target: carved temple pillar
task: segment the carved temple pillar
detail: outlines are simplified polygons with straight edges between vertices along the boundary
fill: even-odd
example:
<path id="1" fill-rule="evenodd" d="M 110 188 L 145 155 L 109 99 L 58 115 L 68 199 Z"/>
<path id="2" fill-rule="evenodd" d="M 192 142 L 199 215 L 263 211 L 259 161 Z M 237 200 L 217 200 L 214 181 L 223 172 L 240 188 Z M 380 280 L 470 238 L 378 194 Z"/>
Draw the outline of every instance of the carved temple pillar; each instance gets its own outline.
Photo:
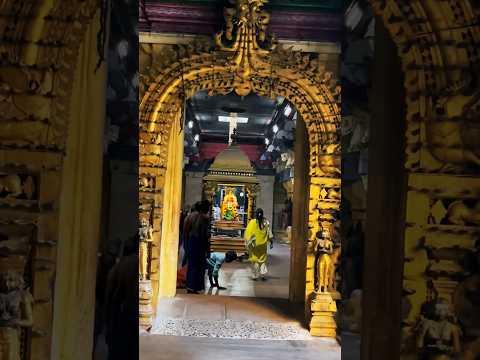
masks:
<path id="1" fill-rule="evenodd" d="M 255 185 L 246 185 L 248 201 L 247 218 L 247 223 L 255 217 L 254 210 L 255 212 L 255 202 L 257 197 L 260 190 L 260 186 L 257 184 L 253 184 Z"/>
<path id="2" fill-rule="evenodd" d="M 341 251 L 340 243 L 334 230 L 335 225 L 339 223 L 339 216 L 341 197 L 341 162 L 340 145 L 335 141 L 337 128 L 333 126 L 330 130 L 333 136 L 330 143 L 320 142 L 310 135 L 310 174 L 308 212 L 308 222 L 307 265 L 306 281 L 307 303 L 311 310 L 310 327 L 311 335 L 325 337 L 336 337 L 336 324 L 334 316 L 337 310 L 336 301 L 340 299 L 340 295 L 337 289 L 337 273 L 336 269 Z M 319 259 L 317 236 L 321 232 L 325 240 L 335 245 L 331 252 Z"/>
<path id="3" fill-rule="evenodd" d="M 204 198 L 212 203 L 217 189 L 217 183 L 213 181 L 205 181 L 203 187 L 203 196 Z"/>
<path id="4" fill-rule="evenodd" d="M 3 91 L 0 101 L 0 230 L 2 241 L 2 272 L 4 266 L 17 256 L 23 258 L 13 266 L 9 266 L 31 290 L 33 298 L 31 331 L 19 330 L 17 339 L 9 338 L 8 342 L 19 346 L 12 356 L 24 360 L 40 360 L 66 358 L 76 360 L 91 352 L 93 345 L 93 324 L 95 304 L 95 283 L 100 222 L 103 134 L 106 73 L 104 65 L 94 72 L 98 59 L 97 35 L 100 23 L 97 11 L 98 2 L 69 0 L 64 2 L 36 1 L 34 7 L 24 2 L 6 1 L 2 3 L 2 16 L 0 23 L 3 34 L 0 46 L 3 60 L 0 66 L 0 79 Z M 2 353 L 1 358 L 10 359 L 9 355 Z"/>
<path id="5" fill-rule="evenodd" d="M 159 284 L 158 297 L 173 297 L 176 293 L 176 277 L 178 264 L 179 226 L 181 207 L 181 201 L 183 166 L 184 132 L 180 128 L 180 121 L 175 121 L 172 126 L 168 148 L 168 152 L 167 169 L 165 177 L 165 183 L 163 195 L 163 213 L 161 229 L 159 272 Z M 156 299 L 154 294 L 153 306 L 155 312 Z M 181 117 L 181 112 L 179 112 L 177 117 Z"/>

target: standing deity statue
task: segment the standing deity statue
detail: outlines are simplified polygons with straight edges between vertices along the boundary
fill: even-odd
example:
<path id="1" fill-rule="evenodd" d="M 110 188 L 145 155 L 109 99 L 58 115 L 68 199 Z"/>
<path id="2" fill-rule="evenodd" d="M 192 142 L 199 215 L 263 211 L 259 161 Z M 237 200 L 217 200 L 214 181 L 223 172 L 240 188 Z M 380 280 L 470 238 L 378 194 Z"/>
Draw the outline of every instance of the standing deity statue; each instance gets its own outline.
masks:
<path id="1" fill-rule="evenodd" d="M 146 280 L 148 275 L 148 251 L 149 245 L 147 245 L 153 241 L 153 229 L 148 220 L 142 218 L 141 225 L 139 233 L 140 237 L 139 256 L 139 272 L 140 280 Z"/>
<path id="2" fill-rule="evenodd" d="M 318 232 L 317 231 L 315 243 L 316 265 L 315 277 L 316 281 L 315 291 L 320 292 L 328 292 L 334 288 L 335 272 L 335 265 L 331 257 L 334 252 L 334 242 L 331 240 L 329 232 L 323 230 Z"/>
<path id="3" fill-rule="evenodd" d="M 446 360 L 453 359 L 461 352 L 460 339 L 460 329 L 454 318 L 448 302 L 444 299 L 438 299 L 431 303 L 425 304 L 424 309 L 424 313 L 418 324 L 417 348 L 421 351 L 427 360 Z"/>
<path id="4" fill-rule="evenodd" d="M 222 204 L 221 210 L 221 214 L 222 220 L 233 221 L 238 220 L 238 201 L 233 189 L 229 188 L 230 189 L 226 189 L 226 194 L 224 197 Z"/>
<path id="5" fill-rule="evenodd" d="M 25 289 L 23 279 L 19 273 L 12 271 L 0 272 L 0 359 L 5 360 L 20 360 L 21 338 L 21 328 L 33 327 L 33 313 L 32 308 L 34 300 L 28 289 Z"/>

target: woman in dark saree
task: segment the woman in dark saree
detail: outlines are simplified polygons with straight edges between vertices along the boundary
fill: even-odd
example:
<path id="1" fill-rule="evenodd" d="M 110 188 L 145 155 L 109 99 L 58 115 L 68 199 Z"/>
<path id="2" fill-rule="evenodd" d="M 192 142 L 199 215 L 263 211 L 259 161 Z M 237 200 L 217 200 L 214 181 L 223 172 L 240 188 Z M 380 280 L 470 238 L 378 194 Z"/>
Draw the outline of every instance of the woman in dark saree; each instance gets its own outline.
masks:
<path id="1" fill-rule="evenodd" d="M 197 294 L 205 289 L 206 260 L 209 254 L 210 220 L 209 214 L 210 212 L 210 201 L 204 201 L 198 205 L 198 210 L 189 215 L 185 221 L 184 234 L 186 242 L 185 247 L 188 265 L 187 272 L 187 292 Z"/>

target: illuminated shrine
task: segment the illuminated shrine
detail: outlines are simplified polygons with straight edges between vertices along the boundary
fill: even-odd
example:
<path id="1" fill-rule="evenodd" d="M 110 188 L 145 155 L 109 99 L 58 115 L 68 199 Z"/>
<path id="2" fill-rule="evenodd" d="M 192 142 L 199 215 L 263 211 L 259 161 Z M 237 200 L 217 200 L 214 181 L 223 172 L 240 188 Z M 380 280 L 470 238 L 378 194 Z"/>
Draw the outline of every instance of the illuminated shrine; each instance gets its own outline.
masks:
<path id="1" fill-rule="evenodd" d="M 259 181 L 247 155 L 236 144 L 232 144 L 218 155 L 203 179 L 203 187 L 204 197 L 210 200 L 213 205 L 211 250 L 224 252 L 231 250 L 243 252 L 245 248 L 243 233 L 248 222 L 253 216 L 256 197 L 260 189 Z"/>

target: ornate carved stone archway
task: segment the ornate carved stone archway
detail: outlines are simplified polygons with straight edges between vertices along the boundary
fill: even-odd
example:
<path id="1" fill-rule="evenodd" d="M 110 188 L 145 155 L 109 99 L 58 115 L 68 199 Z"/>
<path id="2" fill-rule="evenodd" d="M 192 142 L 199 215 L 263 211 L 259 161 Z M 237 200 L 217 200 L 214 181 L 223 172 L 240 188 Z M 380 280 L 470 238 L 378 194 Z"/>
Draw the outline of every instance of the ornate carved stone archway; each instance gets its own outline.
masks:
<path id="1" fill-rule="evenodd" d="M 172 129 L 178 130 L 184 101 L 200 90 L 206 90 L 212 94 L 226 94 L 233 91 L 242 97 L 252 92 L 268 97 L 284 96 L 294 104 L 307 127 L 310 147 L 310 195 L 308 220 L 310 232 L 304 240 L 307 246 L 306 295 L 313 317 L 311 323 L 312 334 L 335 336 L 335 326 L 332 315 L 335 311 L 335 304 L 330 293 L 334 292 L 334 282 L 322 291 L 315 292 L 316 277 L 315 236 L 319 230 L 329 228 L 336 219 L 340 204 L 340 141 L 339 137 L 340 115 L 340 88 L 332 74 L 321 70 L 319 62 L 314 55 L 286 50 L 277 46 L 274 40 L 267 36 L 268 14 L 262 11 L 263 0 L 239 0 L 234 7 L 225 9 L 226 29 L 215 37 L 215 45 L 200 43 L 177 48 L 170 64 L 151 63 L 147 68 L 151 71 L 140 75 L 144 86 L 140 93 L 140 217 L 151 221 L 154 229 L 152 245 L 148 252 L 143 244 L 144 262 L 148 262 L 147 282 L 141 282 L 141 309 L 146 317 L 141 320 L 146 326 L 149 322 L 148 287 L 152 282 L 154 306 L 159 289 L 159 277 L 170 272 L 161 269 L 160 237 L 163 215 L 168 216 L 163 192 L 168 172 L 168 147 L 176 133 L 172 133 Z M 162 276 L 162 281 L 173 281 Z M 328 268 L 333 272 L 334 266 Z"/>

